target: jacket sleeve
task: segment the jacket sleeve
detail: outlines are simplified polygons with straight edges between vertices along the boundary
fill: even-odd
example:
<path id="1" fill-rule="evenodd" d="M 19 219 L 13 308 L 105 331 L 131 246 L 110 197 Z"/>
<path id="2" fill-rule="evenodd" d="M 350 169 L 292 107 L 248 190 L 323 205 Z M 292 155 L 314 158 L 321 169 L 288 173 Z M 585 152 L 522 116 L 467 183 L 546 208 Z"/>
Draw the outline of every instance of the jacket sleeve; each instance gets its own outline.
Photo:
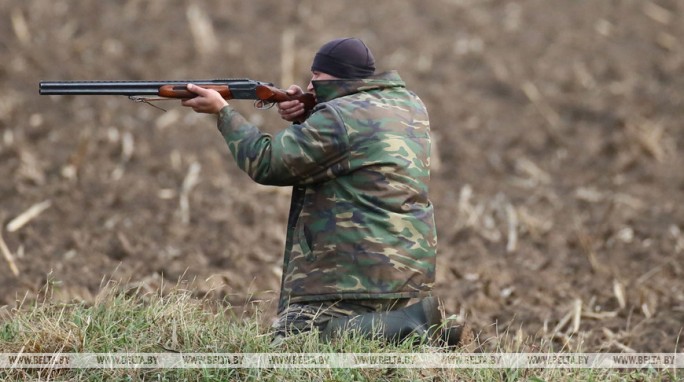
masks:
<path id="1" fill-rule="evenodd" d="M 312 184 L 332 179 L 349 170 L 349 141 L 345 126 L 333 108 L 322 105 L 303 124 L 293 124 L 274 136 L 262 132 L 255 126 L 251 124 L 240 114 L 229 106 L 222 109 L 219 115 L 218 126 L 238 166 L 259 184 L 284 186 Z"/>

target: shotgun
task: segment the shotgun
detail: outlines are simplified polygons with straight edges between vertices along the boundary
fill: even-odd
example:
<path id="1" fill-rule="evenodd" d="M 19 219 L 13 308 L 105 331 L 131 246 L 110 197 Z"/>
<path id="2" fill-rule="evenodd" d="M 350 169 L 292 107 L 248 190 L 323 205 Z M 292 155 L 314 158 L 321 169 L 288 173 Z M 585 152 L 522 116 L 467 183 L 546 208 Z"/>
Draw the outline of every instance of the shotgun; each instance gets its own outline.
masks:
<path id="1" fill-rule="evenodd" d="M 216 90 L 225 99 L 246 99 L 255 101 L 255 107 L 263 109 L 272 107 L 275 103 L 284 101 L 297 100 L 303 103 L 306 111 L 310 111 L 316 104 L 315 96 L 311 93 L 305 93 L 298 95 L 291 95 L 269 83 L 243 78 L 237 79 L 183 80 L 159 81 L 43 81 L 39 83 L 39 95 L 123 95 L 134 101 L 146 103 L 158 108 L 159 107 L 149 102 L 167 99 L 187 99 L 197 96 L 186 89 L 187 84 L 191 83 L 204 88 Z"/>

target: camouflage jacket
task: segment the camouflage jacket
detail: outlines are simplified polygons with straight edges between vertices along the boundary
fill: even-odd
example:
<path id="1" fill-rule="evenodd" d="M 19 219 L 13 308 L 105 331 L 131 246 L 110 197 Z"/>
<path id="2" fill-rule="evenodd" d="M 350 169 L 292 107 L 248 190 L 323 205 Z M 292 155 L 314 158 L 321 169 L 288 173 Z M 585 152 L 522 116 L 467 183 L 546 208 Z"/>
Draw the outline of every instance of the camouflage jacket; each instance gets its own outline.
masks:
<path id="1" fill-rule="evenodd" d="M 407 89 L 398 74 L 393 71 L 362 80 L 314 81 L 318 103 L 305 123 L 291 125 L 274 136 L 263 133 L 230 107 L 226 107 L 220 112 L 218 125 L 239 167 L 258 183 L 293 187 L 284 260 L 280 310 L 290 302 L 307 302 L 320 300 L 417 297 L 431 291 L 435 274 L 436 238 L 433 207 L 428 198 L 430 154 L 430 135 L 427 111 L 421 100 Z"/>

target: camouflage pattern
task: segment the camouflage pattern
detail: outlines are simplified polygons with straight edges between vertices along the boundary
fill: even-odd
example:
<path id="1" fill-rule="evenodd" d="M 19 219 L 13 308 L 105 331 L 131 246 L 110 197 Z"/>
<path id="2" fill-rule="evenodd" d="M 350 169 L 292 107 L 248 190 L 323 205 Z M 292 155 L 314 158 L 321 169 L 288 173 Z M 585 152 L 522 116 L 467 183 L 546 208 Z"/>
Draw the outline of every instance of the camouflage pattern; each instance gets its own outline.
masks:
<path id="1" fill-rule="evenodd" d="M 258 183 L 293 187 L 284 260 L 280 312 L 290 303 L 345 299 L 389 299 L 418 297 L 432 290 L 435 274 L 436 238 L 433 207 L 428 198 L 430 155 L 430 132 L 427 111 L 421 100 L 407 89 L 398 74 L 393 71 L 362 80 L 314 81 L 318 104 L 304 123 L 292 125 L 274 136 L 263 133 L 230 107 L 223 108 L 219 116 L 218 125 L 239 167 Z"/>

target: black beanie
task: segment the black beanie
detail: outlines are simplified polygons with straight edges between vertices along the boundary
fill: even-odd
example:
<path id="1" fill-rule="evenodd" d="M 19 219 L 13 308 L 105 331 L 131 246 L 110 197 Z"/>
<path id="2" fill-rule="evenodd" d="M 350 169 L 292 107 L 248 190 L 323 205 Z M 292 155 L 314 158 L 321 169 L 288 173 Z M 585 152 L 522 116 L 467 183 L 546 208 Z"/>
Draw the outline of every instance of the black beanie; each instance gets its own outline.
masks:
<path id="1" fill-rule="evenodd" d="M 375 63 L 374 58 L 368 47 L 361 40 L 354 38 L 339 38 L 331 41 L 323 45 L 316 54 L 310 70 L 319 72 L 326 73 L 341 79 L 360 79 L 369 77 L 373 75 L 375 71 Z"/>

